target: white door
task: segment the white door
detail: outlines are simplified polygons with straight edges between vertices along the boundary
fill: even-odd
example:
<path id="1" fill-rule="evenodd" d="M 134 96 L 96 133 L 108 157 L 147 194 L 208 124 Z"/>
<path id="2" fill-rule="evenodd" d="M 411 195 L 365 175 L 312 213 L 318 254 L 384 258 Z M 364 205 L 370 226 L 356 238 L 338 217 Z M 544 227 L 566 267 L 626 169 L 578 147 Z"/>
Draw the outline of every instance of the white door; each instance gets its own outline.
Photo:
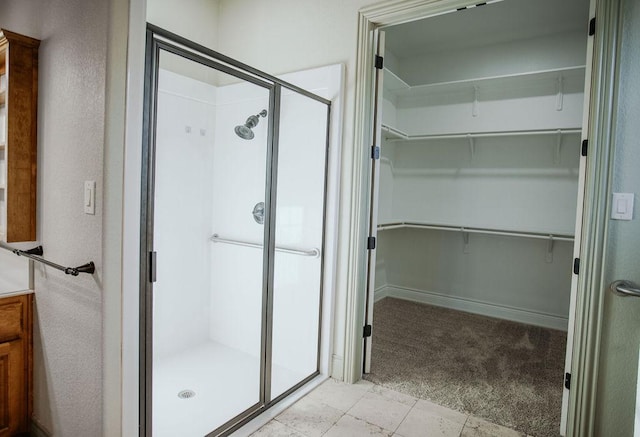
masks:
<path id="1" fill-rule="evenodd" d="M 560 432 L 562 436 L 566 435 L 569 402 L 571 371 L 573 359 L 573 343 L 575 331 L 576 309 L 578 286 L 579 261 L 580 257 L 582 238 L 582 228 L 584 209 L 584 201 L 585 179 L 587 164 L 587 158 L 586 153 L 588 146 L 584 139 L 588 138 L 591 94 L 591 87 L 594 35 L 589 35 L 587 45 L 583 109 L 582 134 L 584 149 L 579 163 L 578 195 L 576 212 L 575 233 L 573 254 L 574 260 L 574 268 L 571 281 L 570 300 L 567 335 L 564 374 Z M 590 1 L 589 16 L 593 17 L 595 13 L 595 0 Z"/>
<path id="2" fill-rule="evenodd" d="M 373 95 L 374 101 L 372 122 L 373 133 L 372 137 L 371 162 L 369 225 L 367 248 L 368 252 L 367 261 L 367 274 L 365 326 L 363 330 L 364 344 L 364 360 L 363 373 L 370 373 L 372 342 L 371 331 L 373 324 L 373 313 L 375 282 L 376 248 L 377 235 L 379 178 L 381 138 L 382 109 L 383 89 L 383 79 L 384 75 L 382 67 L 384 52 L 384 31 L 374 30 L 374 45 L 376 52 L 372 68 L 374 68 Z"/>

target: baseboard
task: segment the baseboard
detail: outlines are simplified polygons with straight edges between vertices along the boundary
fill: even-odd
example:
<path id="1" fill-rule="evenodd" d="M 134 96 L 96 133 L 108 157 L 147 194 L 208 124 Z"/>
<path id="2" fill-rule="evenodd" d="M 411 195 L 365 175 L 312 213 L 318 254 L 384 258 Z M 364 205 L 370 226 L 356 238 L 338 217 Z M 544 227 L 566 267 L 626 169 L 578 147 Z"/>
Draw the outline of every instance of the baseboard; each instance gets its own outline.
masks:
<path id="1" fill-rule="evenodd" d="M 375 301 L 379 300 L 378 295 L 385 297 L 390 297 L 428 304 L 506 320 L 554 329 L 567 331 L 568 319 L 554 315 L 542 313 L 484 302 L 465 298 L 450 296 L 435 292 L 413 289 L 402 287 L 387 285 L 384 289 L 376 290 L 375 295 Z"/>
<path id="2" fill-rule="evenodd" d="M 31 426 L 31 436 L 34 437 L 53 437 L 53 433 L 50 431 L 43 425 L 34 417 L 32 417 Z"/>
<path id="3" fill-rule="evenodd" d="M 342 357 L 334 354 L 332 357 L 332 361 L 331 372 L 330 376 L 335 379 L 339 381 L 343 381 L 344 377 L 344 363 Z"/>
<path id="4" fill-rule="evenodd" d="M 385 285 L 374 290 L 374 302 L 376 302 L 388 296 L 388 290 L 389 286 Z"/>

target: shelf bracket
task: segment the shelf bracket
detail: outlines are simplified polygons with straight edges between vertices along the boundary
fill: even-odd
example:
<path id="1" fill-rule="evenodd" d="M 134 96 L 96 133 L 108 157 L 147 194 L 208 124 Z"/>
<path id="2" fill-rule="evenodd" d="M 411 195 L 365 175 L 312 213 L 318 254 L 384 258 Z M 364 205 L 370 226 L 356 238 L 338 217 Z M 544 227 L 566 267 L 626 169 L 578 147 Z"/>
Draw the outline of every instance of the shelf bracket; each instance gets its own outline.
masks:
<path id="1" fill-rule="evenodd" d="M 475 144 L 474 139 L 471 134 L 467 134 L 467 138 L 469 142 L 470 151 L 471 159 L 472 160 L 474 159 L 475 149 Z"/>
<path id="2" fill-rule="evenodd" d="M 562 111 L 563 109 L 563 95 L 564 81 L 562 76 L 558 76 L 558 91 L 556 99 L 556 110 L 558 111 Z"/>
<path id="3" fill-rule="evenodd" d="M 479 102 L 478 104 L 479 96 L 479 89 L 478 85 L 474 85 L 474 100 L 472 106 L 472 115 L 473 117 L 477 117 L 479 112 Z"/>
<path id="4" fill-rule="evenodd" d="M 553 254 L 554 242 L 553 235 L 549 235 L 548 244 L 547 242 L 547 247 L 546 262 L 548 263 L 552 263 L 553 261 Z"/>
<path id="5" fill-rule="evenodd" d="M 464 227 L 460 228 L 461 231 L 462 232 L 464 244 L 463 253 L 467 254 L 470 252 L 469 249 L 469 232 L 466 232 Z"/>
<path id="6" fill-rule="evenodd" d="M 562 143 L 562 130 L 558 128 L 557 133 L 557 138 L 555 154 L 554 161 L 557 164 L 561 163 L 560 162 L 561 151 Z"/>

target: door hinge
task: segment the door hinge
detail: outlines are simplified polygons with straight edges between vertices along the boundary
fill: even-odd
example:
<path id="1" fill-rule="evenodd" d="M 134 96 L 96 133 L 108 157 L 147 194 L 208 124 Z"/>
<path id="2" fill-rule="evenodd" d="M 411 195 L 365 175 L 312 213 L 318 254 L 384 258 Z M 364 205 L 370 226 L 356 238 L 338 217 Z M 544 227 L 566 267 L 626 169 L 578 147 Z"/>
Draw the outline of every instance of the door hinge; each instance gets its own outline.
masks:
<path id="1" fill-rule="evenodd" d="M 570 389 L 571 381 L 571 374 L 569 373 L 565 373 L 564 385 L 566 389 Z"/>
<path id="2" fill-rule="evenodd" d="M 577 275 L 579 274 L 580 266 L 580 260 L 579 258 L 575 258 L 574 260 L 573 267 L 573 273 Z"/>
<path id="3" fill-rule="evenodd" d="M 368 325 L 370 324 L 366 325 L 365 325 L 363 329 L 363 338 L 366 338 L 371 337 L 372 333 L 372 325 Z"/>
<path id="4" fill-rule="evenodd" d="M 368 250 L 372 250 L 376 248 L 376 238 L 372 236 L 369 236 L 367 240 L 367 248 Z"/>
<path id="5" fill-rule="evenodd" d="M 589 31 L 588 35 L 592 37 L 595 33 L 596 25 L 596 18 L 594 17 L 590 19 L 589 26 Z"/>
<path id="6" fill-rule="evenodd" d="M 371 149 L 371 159 L 373 159 L 375 160 L 380 158 L 380 147 L 376 146 L 372 146 Z"/>
<path id="7" fill-rule="evenodd" d="M 587 156 L 588 146 L 588 139 L 584 139 L 582 142 L 581 152 L 581 156 Z"/>
<path id="8" fill-rule="evenodd" d="M 157 252 L 153 251 L 149 253 L 149 281 L 152 282 L 156 282 L 157 278 L 156 272 L 157 256 Z"/>
<path id="9" fill-rule="evenodd" d="M 375 68 L 378 69 L 383 69 L 383 63 L 384 65 L 383 57 L 378 55 L 375 55 Z"/>

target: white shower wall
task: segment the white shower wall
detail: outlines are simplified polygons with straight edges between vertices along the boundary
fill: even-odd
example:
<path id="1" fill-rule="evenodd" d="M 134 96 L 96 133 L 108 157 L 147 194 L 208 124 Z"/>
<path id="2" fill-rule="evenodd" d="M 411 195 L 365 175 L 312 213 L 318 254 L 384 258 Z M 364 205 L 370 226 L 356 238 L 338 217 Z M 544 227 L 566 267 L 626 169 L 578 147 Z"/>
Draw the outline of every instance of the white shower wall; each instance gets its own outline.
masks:
<path id="1" fill-rule="evenodd" d="M 255 204 L 264 201 L 267 172 L 267 138 L 270 113 L 253 128 L 255 139 L 246 141 L 235 134 L 234 127 L 269 106 L 269 90 L 243 81 L 219 87 L 161 69 L 157 127 L 155 244 L 158 255 L 158 279 L 155 290 L 154 315 L 154 353 L 156 358 L 167 357 L 204 342 L 212 341 L 255 357 L 260 355 L 263 305 L 263 250 L 210 241 L 211 235 L 218 234 L 221 238 L 263 243 L 264 226 L 255 222 L 252 213 Z M 322 249 L 323 207 L 327 109 L 325 105 L 284 89 L 282 94 L 278 172 L 277 245 L 305 250 Z M 320 322 L 321 259 L 278 252 L 275 259 L 273 360 L 274 368 L 274 397 L 313 372 L 318 364 L 317 347 L 290 347 L 305 342 L 316 343 Z M 300 83 L 317 94 L 332 98 L 325 83 L 327 74 L 318 70 L 288 74 L 286 80 Z M 284 369 L 296 376 L 284 377 L 277 369 Z"/>
<path id="2" fill-rule="evenodd" d="M 161 358 L 192 347 L 207 340 L 210 320 L 209 308 L 211 304 L 210 283 L 211 250 L 209 240 L 213 211 L 211 201 L 213 190 L 212 166 L 215 123 L 216 88 L 212 86 L 166 70 L 160 70 L 159 82 L 156 148 L 155 223 L 154 246 L 158 254 L 157 277 L 154 292 L 154 357 Z"/>
<path id="3" fill-rule="evenodd" d="M 216 109 L 216 125 L 221 127 L 215 131 L 214 158 L 212 169 L 213 185 L 213 210 L 211 234 L 216 233 L 222 238 L 262 244 L 264 237 L 264 226 L 255 222 L 252 213 L 255 204 L 265 201 L 268 119 L 260 117 L 259 123 L 253 130 L 255 137 L 251 140 L 240 139 L 234 132 L 234 127 L 245 122 L 250 115 L 255 115 L 264 109 L 269 109 L 269 90 L 244 82 L 218 88 L 218 105 Z M 221 243 L 212 243 L 213 258 L 210 266 L 211 296 L 215 304 L 211 306 L 210 317 L 211 322 L 209 335 L 212 340 L 254 356 L 260 353 L 261 341 L 263 274 L 263 250 Z"/>
<path id="4" fill-rule="evenodd" d="M 283 93 L 280 114 L 280 128 L 278 158 L 278 173 L 276 223 L 276 247 L 290 247 L 306 251 L 315 250 L 320 254 L 323 249 L 323 237 L 325 165 L 327 146 L 327 105 L 286 89 Z M 277 396 L 293 385 L 314 372 L 318 365 L 318 339 L 320 316 L 321 260 L 319 256 L 306 256 L 277 252 L 275 258 L 272 357 L 274 369 L 272 383 L 272 397 Z"/>

